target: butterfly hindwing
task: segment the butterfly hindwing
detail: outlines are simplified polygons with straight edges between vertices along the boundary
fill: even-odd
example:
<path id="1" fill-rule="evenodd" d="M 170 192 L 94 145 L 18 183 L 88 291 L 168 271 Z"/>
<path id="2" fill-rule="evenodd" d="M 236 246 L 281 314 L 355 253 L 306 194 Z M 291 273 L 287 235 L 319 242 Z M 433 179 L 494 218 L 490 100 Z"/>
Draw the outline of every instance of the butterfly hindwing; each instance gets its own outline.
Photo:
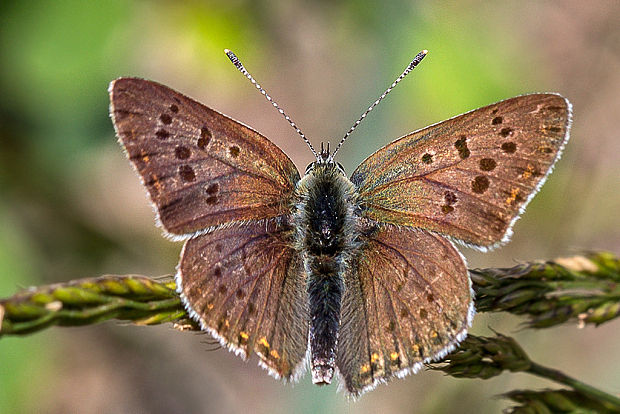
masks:
<path id="1" fill-rule="evenodd" d="M 279 148 L 257 132 L 183 95 L 155 82 L 132 78 L 121 78 L 110 84 L 111 113 L 118 137 L 143 181 L 156 208 L 162 225 L 168 233 L 179 236 L 188 235 L 234 221 L 239 222 L 280 216 L 289 212 L 289 201 L 299 176 L 294 164 Z"/>
<path id="2" fill-rule="evenodd" d="M 337 365 L 347 392 L 358 395 L 393 376 L 401 376 L 420 368 L 422 363 L 442 357 L 464 338 L 473 317 L 473 301 L 468 273 L 463 259 L 450 241 L 443 237 L 426 231 L 388 225 L 382 225 L 368 232 L 361 238 L 362 244 L 361 250 L 344 276 L 345 289 L 342 301 L 341 323 L 338 346 Z"/>
<path id="3" fill-rule="evenodd" d="M 200 323 L 201 327 L 219 339 L 221 343 L 247 359 L 253 351 L 259 356 L 261 363 L 274 376 L 294 380 L 302 372 L 308 341 L 308 318 L 306 284 L 300 257 L 290 245 L 291 231 L 274 220 L 265 221 L 218 229 L 210 233 L 197 236 L 187 241 L 182 253 L 177 276 L 177 283 L 184 302 L 192 317 Z"/>
<path id="4" fill-rule="evenodd" d="M 352 175 L 351 180 L 358 188 L 364 217 L 379 222 L 426 229 L 447 235 L 471 245 L 482 247 L 492 247 L 507 240 L 513 223 L 542 183 L 558 158 L 567 139 L 570 125 L 571 105 L 565 98 L 555 94 L 533 94 L 513 98 L 470 112 L 412 133 L 385 146 L 365 160 Z"/>

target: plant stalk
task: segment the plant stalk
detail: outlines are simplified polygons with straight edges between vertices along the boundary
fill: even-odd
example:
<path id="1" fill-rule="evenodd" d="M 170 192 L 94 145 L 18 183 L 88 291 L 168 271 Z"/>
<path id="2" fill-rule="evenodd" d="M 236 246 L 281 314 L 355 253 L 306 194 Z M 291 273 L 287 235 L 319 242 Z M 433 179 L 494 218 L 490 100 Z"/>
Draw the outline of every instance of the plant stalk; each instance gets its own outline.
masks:
<path id="1" fill-rule="evenodd" d="M 600 390 L 571 377 L 557 370 L 543 366 L 537 363 L 532 361 L 530 367 L 525 371 L 532 374 L 570 387 L 575 390 L 596 400 L 607 403 L 609 409 L 620 411 L 620 398 Z"/>

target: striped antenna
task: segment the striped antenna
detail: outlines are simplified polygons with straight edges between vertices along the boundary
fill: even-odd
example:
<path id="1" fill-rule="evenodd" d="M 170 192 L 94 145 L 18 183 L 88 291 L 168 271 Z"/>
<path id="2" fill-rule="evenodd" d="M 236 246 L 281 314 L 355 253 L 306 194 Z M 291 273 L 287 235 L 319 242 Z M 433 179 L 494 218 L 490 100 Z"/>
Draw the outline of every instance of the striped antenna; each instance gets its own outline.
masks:
<path id="1" fill-rule="evenodd" d="M 244 76 L 250 80 L 250 81 L 273 106 L 278 110 L 301 137 L 308 146 L 311 151 L 317 160 L 318 162 L 320 159 L 319 154 L 315 150 L 308 139 L 298 127 L 284 111 L 279 106 L 266 92 L 256 81 L 252 76 L 245 68 L 238 58 L 232 51 L 225 49 L 224 51 L 230 60 L 235 66 Z"/>
<path id="2" fill-rule="evenodd" d="M 428 52 L 426 49 L 418 53 L 404 71 L 390 86 L 359 118 L 348 131 L 337 146 L 334 151 L 331 155 L 329 159 L 330 163 L 334 157 L 345 141 L 357 127 L 361 122 L 374 108 L 376 106 L 384 99 L 399 82 L 421 62 Z"/>

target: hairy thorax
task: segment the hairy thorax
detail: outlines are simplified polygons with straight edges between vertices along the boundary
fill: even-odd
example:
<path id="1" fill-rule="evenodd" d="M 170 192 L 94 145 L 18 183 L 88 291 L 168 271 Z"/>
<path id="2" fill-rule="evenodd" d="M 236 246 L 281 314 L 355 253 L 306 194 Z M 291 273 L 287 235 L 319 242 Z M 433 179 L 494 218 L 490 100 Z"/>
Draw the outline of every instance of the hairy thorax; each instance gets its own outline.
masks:
<path id="1" fill-rule="evenodd" d="M 357 191 L 351 182 L 335 164 L 328 163 L 318 164 L 299 182 L 296 191 L 296 206 L 294 216 L 294 221 L 296 240 L 295 246 L 302 256 L 307 277 L 308 301 L 310 312 L 310 345 L 313 382 L 319 384 L 329 384 L 334 372 L 338 333 L 340 323 L 341 301 L 343 289 L 343 273 L 354 256 L 358 246 Z"/>

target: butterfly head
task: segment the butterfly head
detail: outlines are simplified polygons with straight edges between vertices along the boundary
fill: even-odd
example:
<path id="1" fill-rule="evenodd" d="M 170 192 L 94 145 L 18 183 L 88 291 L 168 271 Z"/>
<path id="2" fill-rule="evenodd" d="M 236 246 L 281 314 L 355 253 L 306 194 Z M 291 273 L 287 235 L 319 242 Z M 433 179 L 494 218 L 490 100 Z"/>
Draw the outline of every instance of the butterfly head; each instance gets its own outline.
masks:
<path id="1" fill-rule="evenodd" d="M 332 169 L 336 170 L 344 176 L 347 176 L 343 166 L 340 163 L 331 161 L 327 162 L 320 162 L 316 161 L 318 162 L 313 162 L 308 165 L 305 171 L 305 175 L 312 174 L 310 173 L 315 173 L 318 168 L 324 169 Z"/>
<path id="2" fill-rule="evenodd" d="M 332 169 L 336 170 L 342 174 L 342 175 L 346 176 L 344 168 L 340 163 L 333 161 L 333 154 L 330 153 L 330 145 L 328 141 L 327 145 L 321 142 L 321 149 L 317 157 L 317 161 L 310 163 L 307 167 L 305 171 L 305 175 L 313 173 L 320 166 L 322 170 L 327 169 Z"/>

